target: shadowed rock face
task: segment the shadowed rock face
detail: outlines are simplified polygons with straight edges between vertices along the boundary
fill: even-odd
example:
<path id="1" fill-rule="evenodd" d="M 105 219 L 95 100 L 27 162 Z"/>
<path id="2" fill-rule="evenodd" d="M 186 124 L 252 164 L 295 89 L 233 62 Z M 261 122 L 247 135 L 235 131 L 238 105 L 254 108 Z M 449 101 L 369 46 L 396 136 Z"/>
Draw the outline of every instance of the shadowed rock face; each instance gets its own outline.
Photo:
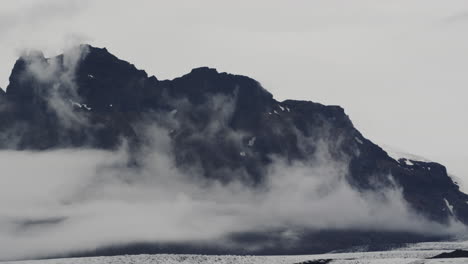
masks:
<path id="1" fill-rule="evenodd" d="M 402 160 L 397 161 L 389 157 L 385 151 L 365 138 L 355 127 L 340 106 L 328 106 L 308 101 L 287 100 L 280 103 L 256 81 L 248 77 L 217 72 L 217 70 L 205 67 L 194 69 L 189 73 L 173 80 L 159 80 L 125 61 L 119 59 L 104 49 L 82 45 L 80 56 L 72 59 L 63 55 L 47 59 L 39 52 L 20 58 L 14 66 L 6 92 L 0 91 L 0 147 L 6 148 L 42 150 L 66 147 L 88 147 L 104 149 L 115 149 L 125 141 L 135 153 L 145 144 L 145 138 L 140 128 L 142 123 L 155 122 L 169 130 L 176 163 L 182 168 L 198 167 L 207 178 L 227 182 L 237 178 L 252 186 L 261 185 L 264 178 L 266 165 L 270 164 L 274 155 L 290 161 L 309 159 L 317 150 L 319 142 L 327 142 L 331 157 L 349 162 L 349 171 L 346 178 L 353 187 L 362 190 L 377 189 L 395 184 L 401 187 L 405 198 L 413 208 L 430 219 L 444 223 L 453 215 L 464 223 L 468 223 L 468 196 L 461 192 L 448 175 L 445 167 L 439 164 L 414 161 L 409 165 Z M 444 199 L 450 201 L 453 211 L 448 210 Z M 388 179 L 391 174 L 395 183 Z"/>
<path id="2" fill-rule="evenodd" d="M 313 260 L 297 263 L 295 264 L 326 264 L 331 262 L 333 260 L 329 259 L 321 259 L 317 260 Z"/>
<path id="3" fill-rule="evenodd" d="M 462 250 L 457 250 L 450 252 L 442 253 L 436 256 L 432 257 L 434 259 L 442 259 L 459 258 L 468 258 L 468 251 Z"/>

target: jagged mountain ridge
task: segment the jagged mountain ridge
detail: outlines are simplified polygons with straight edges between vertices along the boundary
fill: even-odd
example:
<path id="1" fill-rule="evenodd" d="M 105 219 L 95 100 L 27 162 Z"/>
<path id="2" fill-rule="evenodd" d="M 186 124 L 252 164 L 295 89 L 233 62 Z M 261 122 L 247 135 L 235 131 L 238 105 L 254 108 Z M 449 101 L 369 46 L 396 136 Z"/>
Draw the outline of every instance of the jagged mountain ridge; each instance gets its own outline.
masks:
<path id="1" fill-rule="evenodd" d="M 171 80 L 159 80 L 129 63 L 119 59 L 106 50 L 84 45 L 85 55 L 76 59 L 76 68 L 62 55 L 48 60 L 39 53 L 20 58 L 15 64 L 6 93 L 0 92 L 0 129 L 4 132 L 0 139 L 1 148 L 45 150 L 66 147 L 88 147 L 104 149 L 113 149 L 121 145 L 124 138 L 134 150 L 145 144 L 137 124 L 147 119 L 151 113 L 157 113 L 158 118 L 150 120 L 164 125 L 174 118 L 179 123 L 174 126 L 168 125 L 177 163 L 180 167 L 201 166 L 204 176 L 225 182 L 237 177 L 254 186 L 261 184 L 265 173 L 264 168 L 272 162 L 272 156 L 279 156 L 291 161 L 306 159 L 316 152 L 317 145 L 304 143 L 299 134 L 314 141 L 329 141 L 331 156 L 349 161 L 348 181 L 357 189 L 378 189 L 392 184 L 387 177 L 390 173 L 397 185 L 402 187 L 404 197 L 415 210 L 432 220 L 446 224 L 452 216 L 468 224 L 468 196 L 460 191 L 448 175 L 445 166 L 435 163 L 393 159 L 381 148 L 364 137 L 353 125 L 343 108 L 306 101 L 287 100 L 279 102 L 256 81 L 248 77 L 223 73 L 207 67 L 194 69 L 184 76 Z M 54 76 L 58 73 L 59 78 L 40 80 L 28 71 L 31 61 L 40 69 L 48 69 Z M 78 117 L 73 123 L 64 122 L 57 109 L 70 112 Z M 57 96 L 67 104 L 57 106 L 49 101 Z M 238 132 L 241 136 L 232 138 L 232 131 Z M 447 200 L 453 208 L 448 209 Z"/>

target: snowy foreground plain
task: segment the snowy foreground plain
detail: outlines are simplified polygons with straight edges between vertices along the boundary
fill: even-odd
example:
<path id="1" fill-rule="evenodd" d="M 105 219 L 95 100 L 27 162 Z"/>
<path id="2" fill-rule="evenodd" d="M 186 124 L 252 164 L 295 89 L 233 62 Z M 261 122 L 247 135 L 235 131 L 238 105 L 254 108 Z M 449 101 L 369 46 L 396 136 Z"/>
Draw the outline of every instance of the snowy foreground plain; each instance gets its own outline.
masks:
<path id="1" fill-rule="evenodd" d="M 13 264 L 119 264 L 126 264 L 135 263 L 148 264 L 152 263 L 177 264 L 181 263 L 188 264 L 210 263 L 231 264 L 290 264 L 323 259 L 331 259 L 329 263 L 336 264 L 394 264 L 455 263 L 468 263 L 468 258 L 440 259 L 426 259 L 445 252 L 450 252 L 457 249 L 468 250 L 468 241 L 462 242 L 433 242 L 412 244 L 406 247 L 388 251 L 336 253 L 309 255 L 285 256 L 217 256 L 195 255 L 175 255 L 167 254 L 145 255 L 129 255 L 106 257 L 73 258 L 61 259 L 37 260 L 6 262 L 0 262 L 2 264 L 12 263 Z"/>

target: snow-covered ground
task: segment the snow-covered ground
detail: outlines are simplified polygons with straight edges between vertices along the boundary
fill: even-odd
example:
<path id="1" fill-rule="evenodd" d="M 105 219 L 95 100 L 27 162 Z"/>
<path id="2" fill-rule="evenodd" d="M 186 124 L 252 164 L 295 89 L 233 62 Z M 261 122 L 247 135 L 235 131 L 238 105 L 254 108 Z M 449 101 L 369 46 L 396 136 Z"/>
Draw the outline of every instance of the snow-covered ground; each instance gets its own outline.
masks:
<path id="1" fill-rule="evenodd" d="M 401 159 L 408 160 L 418 161 L 427 162 L 432 162 L 432 161 L 424 157 L 417 155 L 411 154 L 401 150 L 394 147 L 389 146 L 384 144 L 381 144 L 381 147 L 386 151 L 389 156 L 397 161 Z"/>
<path id="2" fill-rule="evenodd" d="M 0 262 L 2 264 L 96 264 L 128 264 L 133 263 L 150 264 L 182 264 L 195 264 L 206 263 L 235 264 L 239 263 L 244 264 L 287 264 L 298 263 L 306 261 L 324 259 L 331 259 L 332 264 L 407 264 L 460 263 L 468 263 L 468 258 L 450 259 L 426 259 L 444 252 L 450 252 L 456 249 L 461 249 L 468 250 L 468 240 L 461 242 L 433 242 L 412 244 L 406 247 L 388 251 L 336 253 L 312 255 L 282 256 L 216 256 L 194 255 L 175 255 L 167 254 L 145 255 L 130 255 L 107 257 L 73 258 L 64 259 L 36 260 L 9 262 Z"/>
<path id="3" fill-rule="evenodd" d="M 390 146 L 383 144 L 379 145 L 385 150 L 390 157 L 399 162 L 403 162 L 407 165 L 410 166 L 414 165 L 412 161 L 416 161 L 427 162 L 429 163 L 434 161 L 418 155 L 411 154 Z M 454 182 L 455 183 L 459 186 L 461 191 L 467 193 L 468 193 L 468 183 L 466 182 L 461 178 L 449 172 L 449 177 L 451 177 Z"/>

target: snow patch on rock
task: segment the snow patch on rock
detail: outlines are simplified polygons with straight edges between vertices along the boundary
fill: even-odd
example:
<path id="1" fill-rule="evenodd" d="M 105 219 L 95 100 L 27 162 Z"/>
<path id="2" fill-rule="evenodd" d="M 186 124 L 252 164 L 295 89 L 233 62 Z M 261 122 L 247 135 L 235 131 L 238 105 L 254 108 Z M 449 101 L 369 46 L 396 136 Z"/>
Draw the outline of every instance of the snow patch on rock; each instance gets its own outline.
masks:
<path id="1" fill-rule="evenodd" d="M 409 166 L 414 166 L 414 163 L 407 159 L 404 159 L 405 164 Z"/>
<path id="2" fill-rule="evenodd" d="M 360 138 L 356 137 L 355 136 L 355 140 L 360 144 L 363 144 L 363 142 Z"/>
<path id="3" fill-rule="evenodd" d="M 73 107 L 74 106 L 80 108 L 84 108 L 88 110 L 92 110 L 92 108 L 87 106 L 86 104 L 81 104 L 72 100 L 69 100 L 69 101 Z"/>
<path id="4" fill-rule="evenodd" d="M 453 207 L 445 197 L 444 200 L 444 201 L 448 210 L 449 210 L 452 215 L 454 214 L 453 209 Z"/>
<path id="5" fill-rule="evenodd" d="M 251 147 L 253 146 L 256 140 L 256 137 L 252 137 L 248 142 L 248 146 Z"/>

